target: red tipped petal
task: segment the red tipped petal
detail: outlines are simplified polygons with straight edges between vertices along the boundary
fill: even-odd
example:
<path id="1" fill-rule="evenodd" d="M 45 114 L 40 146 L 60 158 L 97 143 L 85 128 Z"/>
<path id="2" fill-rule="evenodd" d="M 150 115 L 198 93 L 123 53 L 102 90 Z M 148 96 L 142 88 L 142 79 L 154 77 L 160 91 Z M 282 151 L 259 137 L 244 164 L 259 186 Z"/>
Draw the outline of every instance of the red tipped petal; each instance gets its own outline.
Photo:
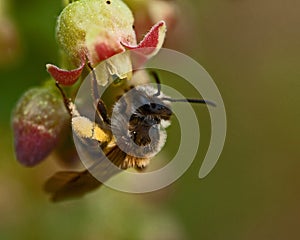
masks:
<path id="1" fill-rule="evenodd" d="M 153 56 L 158 52 L 162 45 L 165 37 L 166 29 L 166 25 L 164 21 L 160 21 L 152 27 L 141 42 L 136 46 L 131 46 L 126 43 L 127 42 L 122 42 L 122 45 L 131 50 L 139 49 L 140 51 L 138 51 L 149 58 Z"/>
<path id="2" fill-rule="evenodd" d="M 64 85 L 72 85 L 77 81 L 81 74 L 85 64 L 85 60 L 83 61 L 82 61 L 80 66 L 76 69 L 71 70 L 67 70 L 61 69 L 56 66 L 51 64 L 47 64 L 46 66 L 47 70 L 50 74 L 59 84 Z"/>
<path id="3" fill-rule="evenodd" d="M 95 47 L 95 49 L 97 53 L 99 60 L 100 61 L 102 61 L 107 59 L 117 54 L 125 51 L 125 49 L 120 45 L 115 47 L 105 43 L 101 42 L 102 43 L 98 43 Z"/>

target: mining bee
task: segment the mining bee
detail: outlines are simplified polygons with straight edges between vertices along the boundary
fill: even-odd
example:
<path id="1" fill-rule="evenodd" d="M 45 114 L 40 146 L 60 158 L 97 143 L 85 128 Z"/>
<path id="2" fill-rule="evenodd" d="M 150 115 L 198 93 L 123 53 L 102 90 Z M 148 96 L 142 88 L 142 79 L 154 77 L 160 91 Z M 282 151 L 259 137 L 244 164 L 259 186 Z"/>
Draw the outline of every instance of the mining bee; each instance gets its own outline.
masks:
<path id="1" fill-rule="evenodd" d="M 80 114 L 75 105 L 66 95 L 60 85 L 55 83 L 62 96 L 66 108 L 71 117 L 71 123 L 73 131 L 83 146 L 89 148 L 93 144 L 97 147 L 91 152 L 95 157 L 90 168 L 82 171 L 66 171 L 58 172 L 47 181 L 45 185 L 45 190 L 51 194 L 52 201 L 59 201 L 67 199 L 80 197 L 93 190 L 99 187 L 102 183 L 95 178 L 89 171 L 96 168 L 102 180 L 106 180 L 121 170 L 129 168 L 134 168 L 141 171 L 149 164 L 150 160 L 161 150 L 165 143 L 166 138 L 165 127 L 170 124 L 170 119 L 172 115 L 171 102 L 188 102 L 213 105 L 215 103 L 200 99 L 173 99 L 163 94 L 161 90 L 161 86 L 159 78 L 156 72 L 151 72 L 156 82 L 157 88 L 146 85 L 137 86 L 126 93 L 114 104 L 113 109 L 117 116 L 113 120 L 109 115 L 106 107 L 99 95 L 95 70 L 89 63 L 88 65 L 92 73 L 92 94 L 96 116 L 94 121 Z M 111 168 L 109 164 L 113 164 L 118 168 Z"/>

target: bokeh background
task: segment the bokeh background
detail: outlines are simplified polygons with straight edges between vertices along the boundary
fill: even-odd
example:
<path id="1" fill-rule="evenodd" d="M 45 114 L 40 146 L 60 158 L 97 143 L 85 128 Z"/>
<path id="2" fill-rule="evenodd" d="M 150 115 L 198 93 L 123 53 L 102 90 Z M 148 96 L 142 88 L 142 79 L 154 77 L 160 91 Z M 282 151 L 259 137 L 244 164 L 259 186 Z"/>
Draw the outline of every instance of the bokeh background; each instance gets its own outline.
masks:
<path id="1" fill-rule="evenodd" d="M 205 179 L 198 179 L 198 172 L 209 143 L 209 117 L 206 108 L 195 107 L 201 127 L 201 144 L 197 158 L 187 172 L 172 185 L 158 192 L 136 195 L 121 193 L 104 187 L 82 199 L 58 204 L 51 203 L 41 187 L 45 179 L 61 166 L 54 161 L 53 154 L 36 168 L 25 168 L 16 161 L 13 150 L 13 140 L 10 122 L 11 112 L 23 92 L 33 86 L 40 85 L 48 76 L 45 67 L 46 62 L 58 63 L 58 53 L 54 35 L 56 17 L 62 9 L 62 0 L 26 1 L 0 0 L 0 138 L 0 239 L 203 239 L 207 240 L 300 239 L 299 223 L 300 219 L 300 154 L 299 150 L 300 122 L 299 104 L 300 100 L 300 2 L 296 0 L 209 0 L 176 2 L 180 13 L 177 17 L 177 23 L 169 31 L 166 46 L 185 53 L 197 60 L 213 77 L 223 97 L 227 112 L 228 130 L 225 147 L 216 167 Z M 193 97 L 196 93 L 182 82 L 169 79 L 166 73 L 161 73 L 165 83 L 182 90 L 184 95 Z M 176 139 L 176 124 L 168 129 L 169 140 Z M 168 142 L 164 156 L 176 151 Z"/>

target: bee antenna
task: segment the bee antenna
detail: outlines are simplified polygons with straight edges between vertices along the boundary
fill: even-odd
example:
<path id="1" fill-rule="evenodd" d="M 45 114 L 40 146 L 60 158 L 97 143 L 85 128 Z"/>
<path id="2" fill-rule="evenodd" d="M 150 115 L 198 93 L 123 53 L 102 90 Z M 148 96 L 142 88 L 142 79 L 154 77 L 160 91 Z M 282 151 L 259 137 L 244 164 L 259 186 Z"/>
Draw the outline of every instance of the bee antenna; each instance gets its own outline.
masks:
<path id="1" fill-rule="evenodd" d="M 216 104 L 214 102 L 206 100 L 200 99 L 180 99 L 164 98 L 160 98 L 163 100 L 173 102 L 188 102 L 193 103 L 204 104 L 209 105 L 215 107 L 216 107 Z"/>
<path id="2" fill-rule="evenodd" d="M 157 86 L 157 93 L 156 93 L 152 96 L 156 97 L 154 96 L 159 96 L 161 92 L 161 83 L 159 77 L 157 73 L 153 71 L 150 72 L 150 73 L 154 78 L 156 82 Z"/>
<path id="3" fill-rule="evenodd" d="M 180 99 L 164 98 L 160 98 L 163 100 L 173 102 L 186 102 L 202 104 L 210 105 L 211 106 L 216 107 L 216 104 L 214 102 L 206 100 L 200 99 L 188 99 L 190 98 L 184 99 Z M 152 96 L 156 97 L 160 95 L 161 93 L 161 83 L 158 74 L 154 71 L 150 71 L 150 73 L 154 78 L 156 82 L 157 86 L 157 93 L 156 93 Z"/>

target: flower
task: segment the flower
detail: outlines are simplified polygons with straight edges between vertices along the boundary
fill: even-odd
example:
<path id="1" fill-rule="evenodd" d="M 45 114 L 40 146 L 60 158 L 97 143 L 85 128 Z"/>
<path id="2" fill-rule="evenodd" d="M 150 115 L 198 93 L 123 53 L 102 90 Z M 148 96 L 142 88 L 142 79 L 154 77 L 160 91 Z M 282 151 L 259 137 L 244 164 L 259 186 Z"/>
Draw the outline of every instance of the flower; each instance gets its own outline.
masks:
<path id="1" fill-rule="evenodd" d="M 0 58 L 0 66 L 8 66 L 15 62 L 19 57 L 21 52 L 20 35 L 18 31 L 17 27 L 12 18 L 8 13 L 9 11 L 8 1 L 3 1 L 1 0 L 0 3 Z"/>
<path id="2" fill-rule="evenodd" d="M 12 115 L 12 121 L 14 136 L 14 144 L 16 156 L 20 163 L 26 166 L 34 166 L 43 160 L 56 146 L 58 142 L 60 134 L 64 126 L 66 125 L 68 117 L 60 96 L 55 88 L 46 85 L 42 87 L 38 87 L 28 90 L 20 99 Z"/>
<path id="3" fill-rule="evenodd" d="M 117 0 L 106 1 L 94 0 L 82 0 L 71 3 L 65 7 L 58 18 L 56 32 L 58 43 L 67 55 L 70 61 L 78 67 L 72 70 L 65 70 L 51 64 L 46 65 L 48 71 L 56 81 L 63 85 L 71 85 L 75 83 L 80 76 L 85 65 L 86 59 L 94 67 L 100 62 L 120 53 L 124 52 L 128 49 L 132 49 L 151 48 L 151 51 L 144 51 L 145 59 L 153 56 L 161 47 L 165 37 L 166 25 L 163 20 L 154 25 L 139 44 L 136 43 L 136 35 L 133 28 L 134 19 L 130 10 L 123 1 Z M 122 59 L 116 58 L 110 61 L 107 70 L 107 75 L 115 75 L 122 79 L 126 78 L 131 79 L 132 66 L 130 58 L 130 54 L 123 54 Z M 105 85 L 108 79 L 100 79 L 98 84 Z"/>
<path id="4" fill-rule="evenodd" d="M 174 27 L 178 21 L 179 13 L 178 3 L 174 1 L 164 0 L 123 0 L 129 6 L 133 13 L 135 20 L 135 28 L 137 39 L 141 39 L 143 36 L 145 30 L 146 30 L 154 24 L 161 20 L 165 21 L 167 25 L 169 30 L 174 30 Z M 182 15 L 180 20 L 182 20 Z"/>

